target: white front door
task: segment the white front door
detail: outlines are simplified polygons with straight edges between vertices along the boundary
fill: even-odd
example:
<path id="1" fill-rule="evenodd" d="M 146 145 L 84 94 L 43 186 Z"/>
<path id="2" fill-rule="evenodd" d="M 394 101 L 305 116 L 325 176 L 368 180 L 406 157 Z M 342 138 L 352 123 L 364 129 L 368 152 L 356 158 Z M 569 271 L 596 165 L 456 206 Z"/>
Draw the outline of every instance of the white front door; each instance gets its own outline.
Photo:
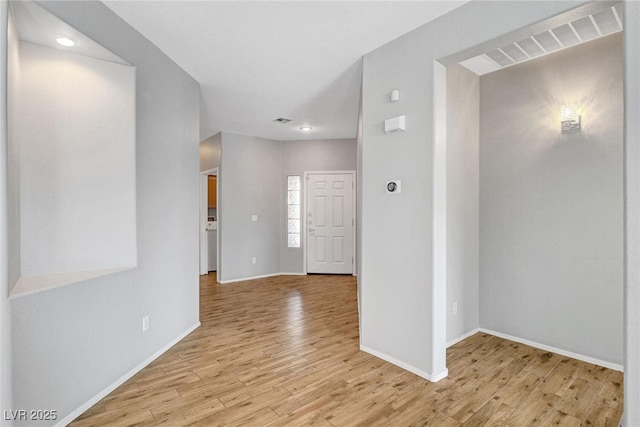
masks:
<path id="1" fill-rule="evenodd" d="M 344 274 L 353 274 L 353 254 L 354 242 L 353 231 L 354 221 L 353 214 L 354 204 L 353 200 L 354 186 L 353 173 L 340 173 L 328 174 L 308 174 L 307 179 L 307 216 L 306 220 L 307 238 L 307 273 Z"/>

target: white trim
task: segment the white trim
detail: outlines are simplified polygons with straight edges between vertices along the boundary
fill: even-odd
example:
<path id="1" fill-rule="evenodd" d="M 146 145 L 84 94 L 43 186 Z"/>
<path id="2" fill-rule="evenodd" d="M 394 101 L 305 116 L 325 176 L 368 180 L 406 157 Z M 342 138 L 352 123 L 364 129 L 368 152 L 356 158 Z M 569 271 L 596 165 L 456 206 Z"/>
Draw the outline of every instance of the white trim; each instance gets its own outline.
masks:
<path id="1" fill-rule="evenodd" d="M 301 195 L 302 211 L 303 216 L 301 220 L 301 244 L 303 251 L 303 274 L 307 274 L 307 241 L 306 237 L 307 213 L 307 196 L 308 192 L 307 186 L 309 175 L 321 174 L 325 175 L 340 174 L 351 174 L 353 186 L 352 191 L 352 264 L 352 276 L 357 276 L 356 264 L 357 256 L 357 238 L 356 234 L 357 226 L 357 174 L 355 170 L 330 170 L 328 171 L 304 171 L 302 176 L 304 181 L 302 187 L 304 191 Z"/>
<path id="2" fill-rule="evenodd" d="M 233 279 L 229 280 L 219 280 L 219 283 L 224 284 L 239 282 L 252 280 L 264 278 L 273 277 L 281 275 L 283 273 L 272 273 L 270 274 L 269 274 L 254 276 L 242 278 Z"/>
<path id="3" fill-rule="evenodd" d="M 432 170 L 432 270 L 431 307 L 431 363 L 430 370 L 440 372 L 446 369 L 447 279 L 447 154 L 446 150 L 447 142 L 446 126 L 447 120 L 447 68 L 438 61 L 433 61 L 433 139 Z"/>
<path id="4" fill-rule="evenodd" d="M 208 192 L 207 185 L 208 176 L 205 174 L 200 174 L 199 179 L 199 198 L 198 217 L 199 255 L 199 271 L 200 275 L 206 275 L 208 272 L 207 263 L 208 255 L 207 238 L 205 228 L 206 230 L 206 223 L 204 218 L 206 210 L 205 201 Z"/>
<path id="5" fill-rule="evenodd" d="M 623 366 L 602 360 L 554 347 L 517 337 L 484 328 L 479 328 L 479 332 L 481 332 L 496 336 L 501 338 L 513 341 L 543 350 L 548 351 L 589 363 L 593 364 L 617 371 L 623 372 Z"/>
<path id="6" fill-rule="evenodd" d="M 279 275 L 288 276 L 305 276 L 308 274 L 301 272 L 280 272 Z"/>
<path id="7" fill-rule="evenodd" d="M 438 374 L 432 375 L 429 381 L 434 382 L 434 383 L 439 381 L 447 377 L 448 375 L 448 369 L 444 368 L 446 369 L 442 372 Z"/>
<path id="8" fill-rule="evenodd" d="M 393 357 L 372 349 L 361 344 L 360 346 L 360 350 L 370 354 L 408 371 L 425 379 L 431 382 L 437 382 L 447 377 L 448 375 L 448 371 L 445 367 L 444 371 L 437 374 L 431 374 L 399 360 Z"/>
<path id="9" fill-rule="evenodd" d="M 170 342 L 134 368 L 126 373 L 86 402 L 58 422 L 55 426 L 64 427 L 70 423 L 98 402 L 152 362 L 200 326 L 201 324 L 199 321 Z"/>
<path id="10" fill-rule="evenodd" d="M 481 331 L 480 327 L 475 329 L 470 331 L 466 333 L 459 337 L 447 342 L 447 348 L 448 348 L 472 336 Z"/>

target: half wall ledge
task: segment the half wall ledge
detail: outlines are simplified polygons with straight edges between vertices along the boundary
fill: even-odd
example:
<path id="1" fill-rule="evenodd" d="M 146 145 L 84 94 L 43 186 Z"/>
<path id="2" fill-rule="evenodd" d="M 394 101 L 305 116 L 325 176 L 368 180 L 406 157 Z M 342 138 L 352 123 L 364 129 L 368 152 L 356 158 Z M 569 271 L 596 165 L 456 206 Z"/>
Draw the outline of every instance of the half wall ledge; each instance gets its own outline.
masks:
<path id="1" fill-rule="evenodd" d="M 122 267 L 92 270 L 84 271 L 56 273 L 43 275 L 20 277 L 10 294 L 10 298 L 13 299 L 20 297 L 37 293 L 67 285 L 84 281 L 91 279 L 133 269 L 138 266 L 129 266 L 127 267 Z"/>

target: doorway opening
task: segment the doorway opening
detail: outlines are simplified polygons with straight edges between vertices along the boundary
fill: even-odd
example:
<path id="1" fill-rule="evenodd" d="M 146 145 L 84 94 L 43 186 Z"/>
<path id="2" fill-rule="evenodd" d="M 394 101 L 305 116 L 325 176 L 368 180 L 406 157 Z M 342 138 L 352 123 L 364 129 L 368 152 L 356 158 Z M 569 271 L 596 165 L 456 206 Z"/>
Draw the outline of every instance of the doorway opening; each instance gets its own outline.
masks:
<path id="1" fill-rule="evenodd" d="M 200 238 L 200 275 L 205 275 L 211 272 L 216 272 L 216 276 L 220 278 L 220 254 L 219 239 L 220 224 L 218 212 L 219 212 L 219 193 L 218 189 L 219 173 L 219 168 L 214 168 L 200 173 L 200 230 L 199 234 Z"/>

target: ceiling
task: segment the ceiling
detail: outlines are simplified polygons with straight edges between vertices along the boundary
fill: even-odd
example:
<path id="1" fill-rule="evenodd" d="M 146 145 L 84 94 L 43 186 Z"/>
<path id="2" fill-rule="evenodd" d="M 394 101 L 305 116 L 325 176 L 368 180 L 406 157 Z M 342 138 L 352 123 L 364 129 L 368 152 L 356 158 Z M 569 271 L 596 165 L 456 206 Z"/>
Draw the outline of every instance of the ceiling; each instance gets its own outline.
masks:
<path id="1" fill-rule="evenodd" d="M 143 1 L 105 1 L 106 5 L 152 42 L 201 84 L 201 139 L 222 131 L 281 140 L 355 138 L 361 74 L 360 60 L 362 55 L 461 5 L 467 1 Z M 275 123 L 276 118 L 292 119 L 287 123 Z M 299 130 L 302 126 L 312 126 L 310 133 Z"/>
<path id="2" fill-rule="evenodd" d="M 10 4 L 15 17 L 18 36 L 22 41 L 99 59 L 126 65 L 130 65 L 125 61 L 54 15 L 44 9 L 35 2 L 15 1 Z M 55 41 L 55 36 L 64 36 L 71 39 L 76 43 L 73 47 L 63 47 Z"/>

